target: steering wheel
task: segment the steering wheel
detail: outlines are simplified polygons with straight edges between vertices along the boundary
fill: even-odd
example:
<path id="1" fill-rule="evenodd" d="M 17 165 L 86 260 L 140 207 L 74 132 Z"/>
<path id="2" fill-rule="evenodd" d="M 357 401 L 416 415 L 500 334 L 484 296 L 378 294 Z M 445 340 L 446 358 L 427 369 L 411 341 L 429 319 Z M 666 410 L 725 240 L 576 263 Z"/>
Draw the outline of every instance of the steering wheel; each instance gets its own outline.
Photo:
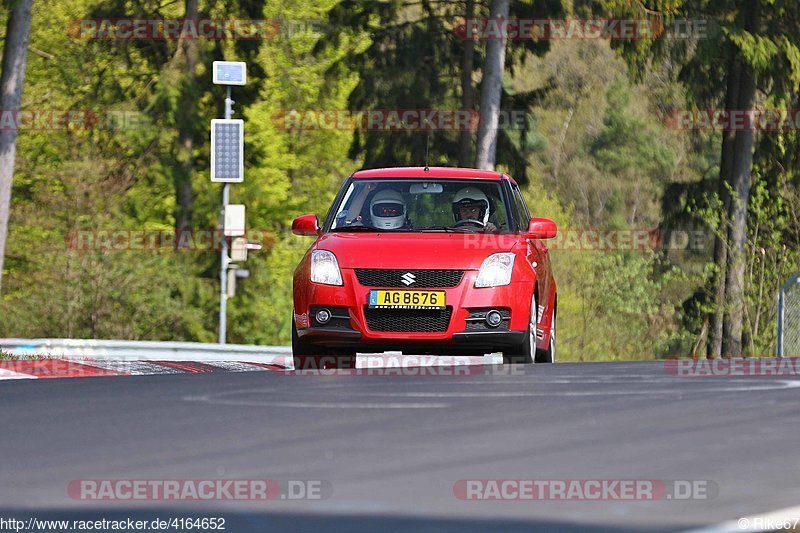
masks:
<path id="1" fill-rule="evenodd" d="M 465 219 L 457 222 L 452 226 L 454 227 L 458 227 L 463 226 L 469 224 L 479 227 L 484 229 L 485 225 L 482 221 L 478 220 L 469 219 Z"/>

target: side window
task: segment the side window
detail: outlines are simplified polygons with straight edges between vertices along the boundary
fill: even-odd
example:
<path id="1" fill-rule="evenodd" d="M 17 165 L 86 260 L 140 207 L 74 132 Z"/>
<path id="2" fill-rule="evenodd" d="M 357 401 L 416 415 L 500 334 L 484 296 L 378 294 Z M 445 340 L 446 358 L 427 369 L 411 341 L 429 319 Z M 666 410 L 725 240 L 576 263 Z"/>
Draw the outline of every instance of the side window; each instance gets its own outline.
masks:
<path id="1" fill-rule="evenodd" d="M 530 214 L 517 184 L 512 184 L 512 187 L 514 202 L 515 215 L 518 227 L 523 231 L 527 229 L 531 218 Z"/>
<path id="2" fill-rule="evenodd" d="M 360 216 L 368 216 L 368 210 L 366 201 L 370 194 L 375 188 L 375 184 L 371 183 L 364 183 L 353 181 L 342 199 L 335 217 L 332 224 L 331 229 L 335 229 L 351 225 Z"/>
<path id="3" fill-rule="evenodd" d="M 494 221 L 499 229 L 508 229 L 507 213 L 501 196 L 499 187 L 495 186 L 487 194 L 492 204 L 492 209 Z"/>

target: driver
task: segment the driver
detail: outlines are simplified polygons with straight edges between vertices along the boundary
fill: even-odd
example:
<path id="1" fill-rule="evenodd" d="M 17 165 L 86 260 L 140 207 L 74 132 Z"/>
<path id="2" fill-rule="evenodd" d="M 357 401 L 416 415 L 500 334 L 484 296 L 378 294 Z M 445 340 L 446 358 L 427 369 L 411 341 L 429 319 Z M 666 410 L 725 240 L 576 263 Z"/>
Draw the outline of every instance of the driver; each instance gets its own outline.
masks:
<path id="1" fill-rule="evenodd" d="M 490 214 L 490 205 L 487 196 L 481 191 L 474 187 L 466 187 L 459 190 L 454 197 L 452 205 L 454 218 L 456 223 L 464 221 L 471 221 L 482 227 L 487 231 L 496 231 L 497 227 L 493 223 L 488 221 Z"/>
<path id="2" fill-rule="evenodd" d="M 406 205 L 402 194 L 395 190 L 389 189 L 385 189 L 375 194 L 370 203 L 370 214 L 374 228 L 385 229 L 398 229 L 404 227 L 406 220 Z"/>

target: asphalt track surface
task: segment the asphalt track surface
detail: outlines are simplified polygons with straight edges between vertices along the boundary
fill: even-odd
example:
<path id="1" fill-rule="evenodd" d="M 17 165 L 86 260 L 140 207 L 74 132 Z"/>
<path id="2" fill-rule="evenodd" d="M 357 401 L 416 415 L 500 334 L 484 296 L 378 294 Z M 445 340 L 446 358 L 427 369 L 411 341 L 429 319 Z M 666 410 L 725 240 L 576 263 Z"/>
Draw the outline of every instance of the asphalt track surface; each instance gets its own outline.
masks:
<path id="1" fill-rule="evenodd" d="M 178 517 L 225 517 L 227 531 L 389 531 L 674 530 L 703 526 L 795 505 L 800 501 L 799 380 L 791 378 L 680 378 L 668 375 L 662 362 L 535 365 L 449 375 L 315 376 L 262 372 L 0 381 L 0 518 L 143 519 Z M 69 481 L 84 479 L 216 479 L 325 480 L 333 492 L 323 500 L 240 502 L 114 502 L 73 500 L 67 494 Z M 454 496 L 453 486 L 461 479 L 603 479 L 706 480 L 719 491 L 712 499 L 638 501 L 465 501 Z"/>

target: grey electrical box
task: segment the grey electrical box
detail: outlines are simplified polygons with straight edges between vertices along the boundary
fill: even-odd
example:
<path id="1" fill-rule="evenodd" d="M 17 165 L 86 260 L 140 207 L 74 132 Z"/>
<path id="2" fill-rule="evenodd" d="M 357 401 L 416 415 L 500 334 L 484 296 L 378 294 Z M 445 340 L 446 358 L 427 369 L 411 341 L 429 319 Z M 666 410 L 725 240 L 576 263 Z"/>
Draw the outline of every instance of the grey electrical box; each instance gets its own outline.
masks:
<path id="1" fill-rule="evenodd" d="M 227 272 L 227 293 L 226 295 L 228 298 L 235 297 L 236 293 L 236 268 L 232 264 Z"/>
<path id="2" fill-rule="evenodd" d="M 232 261 L 239 262 L 243 262 L 247 260 L 248 254 L 248 240 L 244 237 L 237 237 L 232 240 L 231 247 L 231 252 L 230 256 Z"/>

